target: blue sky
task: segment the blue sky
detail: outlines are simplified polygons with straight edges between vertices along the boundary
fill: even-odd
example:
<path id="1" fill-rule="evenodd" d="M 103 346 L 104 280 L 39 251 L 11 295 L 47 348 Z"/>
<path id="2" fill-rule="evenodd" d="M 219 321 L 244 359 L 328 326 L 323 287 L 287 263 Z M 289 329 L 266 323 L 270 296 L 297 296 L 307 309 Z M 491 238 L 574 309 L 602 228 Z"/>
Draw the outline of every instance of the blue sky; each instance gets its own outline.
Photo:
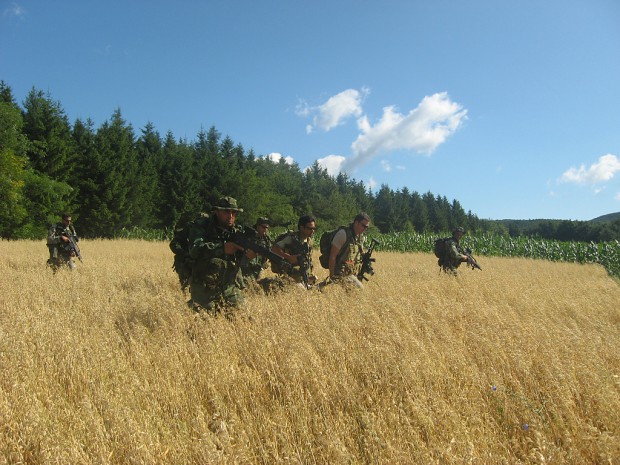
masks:
<path id="1" fill-rule="evenodd" d="M 620 210 L 620 3 L 616 0 L 570 0 L 522 1 L 484 0 L 372 1 L 358 0 L 206 1 L 114 0 L 98 1 L 0 0 L 0 75 L 21 103 L 33 86 L 60 102 L 71 122 L 90 117 L 98 128 L 118 107 L 137 134 L 150 121 L 163 137 L 169 130 L 178 138 L 194 140 L 201 128 L 215 128 L 258 155 L 293 160 L 303 169 L 318 159 L 332 174 L 342 170 L 377 191 L 382 184 L 455 199 L 481 218 L 504 219 L 548 218 L 586 220 Z"/>

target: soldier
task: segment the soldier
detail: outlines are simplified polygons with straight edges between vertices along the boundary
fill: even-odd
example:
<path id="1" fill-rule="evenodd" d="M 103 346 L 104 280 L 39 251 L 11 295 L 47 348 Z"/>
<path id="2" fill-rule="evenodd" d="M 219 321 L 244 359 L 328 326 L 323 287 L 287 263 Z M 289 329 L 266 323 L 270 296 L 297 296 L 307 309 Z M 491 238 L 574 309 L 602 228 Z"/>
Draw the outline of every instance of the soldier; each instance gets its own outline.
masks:
<path id="1" fill-rule="evenodd" d="M 235 225 L 237 214 L 243 210 L 238 208 L 236 199 L 229 197 L 221 197 L 213 207 L 213 214 L 208 220 L 191 225 L 189 233 L 189 254 L 193 263 L 190 281 L 190 304 L 197 311 L 203 309 L 211 313 L 216 313 L 222 309 L 240 305 L 243 301 L 243 291 L 244 286 L 240 266 L 240 261 L 244 253 L 242 247 L 228 240 L 230 234 L 242 231 L 241 227 Z M 249 250 L 247 254 L 250 259 L 255 258 L 255 254 Z"/>
<path id="2" fill-rule="evenodd" d="M 364 239 L 364 233 L 370 225 L 371 220 L 368 214 L 360 212 L 349 226 L 345 228 L 340 228 L 332 238 L 329 259 L 329 281 L 340 281 L 347 284 L 351 284 L 358 288 L 364 287 L 356 275 L 361 271 Z"/>
<path id="3" fill-rule="evenodd" d="M 74 270 L 76 266 L 73 258 L 80 253 L 76 243 L 80 240 L 76 235 L 76 231 L 73 225 L 71 216 L 67 213 L 63 213 L 61 217 L 61 222 L 51 226 L 48 231 L 47 244 L 49 250 L 50 256 L 46 263 L 55 272 L 63 266 L 67 266 L 70 270 Z"/>
<path id="4" fill-rule="evenodd" d="M 258 280 L 262 271 L 267 267 L 268 258 L 258 254 L 254 259 L 250 260 L 246 255 L 242 259 L 241 268 L 245 284 L 248 285 Z M 270 249 L 272 245 L 272 240 L 269 235 L 269 231 L 271 222 L 267 217 L 259 217 L 255 223 L 254 228 L 257 234 L 253 241 L 258 245 Z"/>
<path id="5" fill-rule="evenodd" d="M 317 277 L 312 273 L 313 269 L 312 256 L 312 237 L 316 229 L 316 219 L 309 215 L 302 215 L 298 221 L 298 232 L 290 231 L 279 237 L 273 245 L 271 251 L 287 260 L 294 267 L 289 270 L 283 270 L 272 265 L 272 271 L 281 275 L 286 274 L 294 281 L 307 289 L 311 286 L 315 284 Z"/>
<path id="6" fill-rule="evenodd" d="M 468 256 L 463 254 L 463 251 L 460 246 L 460 240 L 465 233 L 464 227 L 457 227 L 453 232 L 452 237 L 447 240 L 445 244 L 445 257 L 440 266 L 441 266 L 442 270 L 449 274 L 456 276 L 457 274 L 457 269 L 461 264 L 463 262 L 468 262 Z"/>

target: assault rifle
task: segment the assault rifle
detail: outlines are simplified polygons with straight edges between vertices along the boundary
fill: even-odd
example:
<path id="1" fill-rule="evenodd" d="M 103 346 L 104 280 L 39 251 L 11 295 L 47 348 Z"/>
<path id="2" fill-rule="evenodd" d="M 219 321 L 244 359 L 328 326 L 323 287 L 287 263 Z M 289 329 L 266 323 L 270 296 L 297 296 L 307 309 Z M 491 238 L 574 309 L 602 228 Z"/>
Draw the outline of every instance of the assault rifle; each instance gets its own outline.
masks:
<path id="1" fill-rule="evenodd" d="M 362 258 L 362 264 L 359 272 L 356 277 L 361 281 L 369 279 L 364 275 L 367 274 L 374 275 L 374 270 L 371 263 L 375 262 L 375 258 L 370 258 L 376 246 L 381 244 L 376 238 L 372 238 L 370 247 L 367 252 L 363 253 Z"/>
<path id="2" fill-rule="evenodd" d="M 255 242 L 255 238 L 257 237 L 257 232 L 253 228 L 245 227 L 243 232 L 238 232 L 230 233 L 226 238 L 226 242 L 231 242 L 240 246 L 244 249 L 252 251 L 267 258 L 271 261 L 279 264 L 285 269 L 291 269 L 292 267 L 289 262 L 282 257 L 276 254 L 267 248 L 260 245 Z"/>
<path id="3" fill-rule="evenodd" d="M 302 251 L 298 258 L 298 265 L 299 265 L 303 283 L 306 289 L 310 289 L 308 270 L 310 262 L 311 249 L 308 242 L 304 242 L 302 246 Z"/>
<path id="4" fill-rule="evenodd" d="M 71 236 L 66 236 L 64 237 L 68 237 L 69 241 L 67 244 L 70 251 L 72 255 L 74 255 L 81 261 L 79 262 L 83 262 L 79 247 L 77 246 L 77 242 L 75 239 L 75 237 L 70 235 Z"/>
<path id="5" fill-rule="evenodd" d="M 294 222 L 289 220 L 288 222 L 272 223 L 271 224 L 272 227 L 283 227 L 287 229 L 288 230 L 294 223 Z"/>
<path id="6" fill-rule="evenodd" d="M 472 252 L 470 248 L 466 248 L 464 251 L 464 255 L 468 256 L 467 257 L 467 263 L 470 267 L 471 265 L 472 270 L 478 268 L 476 269 L 482 270 L 482 269 L 479 265 L 476 260 L 471 254 L 471 252 Z"/>

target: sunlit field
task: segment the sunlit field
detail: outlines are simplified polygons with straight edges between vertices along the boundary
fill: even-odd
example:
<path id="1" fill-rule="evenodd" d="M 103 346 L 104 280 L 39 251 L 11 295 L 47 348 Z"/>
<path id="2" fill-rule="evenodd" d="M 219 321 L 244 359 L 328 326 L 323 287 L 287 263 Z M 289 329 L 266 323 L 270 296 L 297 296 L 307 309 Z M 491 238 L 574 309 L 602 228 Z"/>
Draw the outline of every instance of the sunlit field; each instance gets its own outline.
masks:
<path id="1" fill-rule="evenodd" d="M 166 243 L 124 240 L 79 242 L 84 260 L 73 273 L 65 269 L 54 276 L 45 266 L 47 249 L 43 241 L 0 242 L 0 463 L 19 464 L 620 464 L 620 285 L 599 265 L 584 265 L 515 258 L 478 257 L 482 271 L 461 267 L 457 278 L 439 274 L 434 255 L 421 253 L 376 253 L 375 274 L 360 292 L 329 286 L 323 293 L 294 288 L 271 297 L 252 293 L 233 319 L 197 315 L 188 308 L 171 266 L 172 256 Z M 316 272 L 322 279 L 327 272 L 319 267 Z"/>

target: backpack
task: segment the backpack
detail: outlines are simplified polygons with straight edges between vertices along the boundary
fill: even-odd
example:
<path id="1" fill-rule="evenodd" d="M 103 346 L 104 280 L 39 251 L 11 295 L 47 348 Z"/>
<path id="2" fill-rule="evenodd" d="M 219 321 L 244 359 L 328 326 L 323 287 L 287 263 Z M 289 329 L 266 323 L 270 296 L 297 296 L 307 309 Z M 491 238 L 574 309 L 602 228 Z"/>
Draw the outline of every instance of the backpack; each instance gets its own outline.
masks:
<path id="1" fill-rule="evenodd" d="M 189 233 L 192 226 L 196 224 L 209 222 L 208 214 L 202 213 L 190 220 L 191 216 L 187 216 L 181 217 L 175 226 L 173 237 L 169 246 L 174 255 L 174 259 L 172 267 L 176 272 L 183 290 L 187 289 L 192 273 L 192 263 L 189 254 Z"/>
<path id="2" fill-rule="evenodd" d="M 327 231 L 323 233 L 320 239 L 319 245 L 320 249 L 320 254 L 319 261 L 322 268 L 329 269 L 329 259 L 331 251 L 331 244 L 334 237 L 338 231 L 344 228 L 347 233 L 347 243 L 350 239 L 350 226 L 340 226 L 333 230 Z M 342 250 L 345 250 L 345 247 L 343 246 Z"/>
<path id="3" fill-rule="evenodd" d="M 434 241 L 434 249 L 433 249 L 435 256 L 439 259 L 438 264 L 442 267 L 447 255 L 447 249 L 449 242 L 451 238 L 449 237 L 445 237 L 443 238 L 439 238 Z"/>

